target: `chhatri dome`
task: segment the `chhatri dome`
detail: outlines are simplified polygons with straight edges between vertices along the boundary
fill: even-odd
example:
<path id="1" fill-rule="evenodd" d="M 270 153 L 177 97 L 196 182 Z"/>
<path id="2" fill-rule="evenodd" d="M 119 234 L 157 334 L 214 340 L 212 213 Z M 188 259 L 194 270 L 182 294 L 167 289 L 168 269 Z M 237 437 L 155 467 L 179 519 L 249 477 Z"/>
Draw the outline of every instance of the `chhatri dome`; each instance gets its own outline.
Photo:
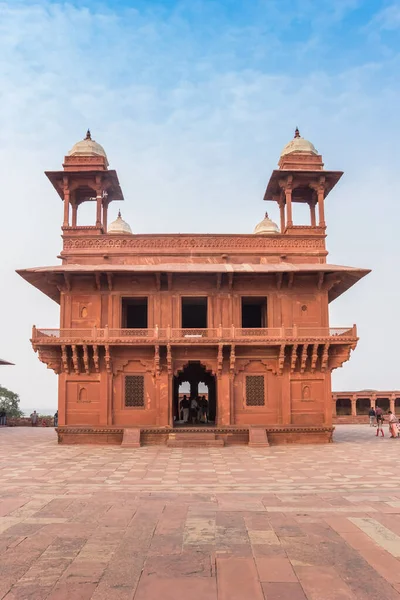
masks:
<path id="1" fill-rule="evenodd" d="M 70 151 L 69 150 L 68 156 L 103 156 L 106 160 L 108 165 L 107 156 L 103 147 L 91 138 L 91 134 L 89 128 L 84 139 L 76 143 Z"/>
<path id="2" fill-rule="evenodd" d="M 295 152 L 298 153 L 306 153 L 311 154 L 318 155 L 318 152 L 314 146 L 311 142 L 301 137 L 298 128 L 296 128 L 294 137 L 284 148 L 281 153 L 281 157 Z"/>
<path id="3" fill-rule="evenodd" d="M 275 234 L 279 233 L 279 229 L 277 224 L 272 221 L 268 216 L 268 215 L 267 211 L 265 214 L 265 218 L 256 226 L 253 233 L 256 234 Z"/>
<path id="4" fill-rule="evenodd" d="M 131 228 L 127 222 L 123 220 L 121 216 L 121 212 L 119 210 L 117 219 L 108 225 L 107 232 L 109 234 L 132 234 L 132 232 Z"/>

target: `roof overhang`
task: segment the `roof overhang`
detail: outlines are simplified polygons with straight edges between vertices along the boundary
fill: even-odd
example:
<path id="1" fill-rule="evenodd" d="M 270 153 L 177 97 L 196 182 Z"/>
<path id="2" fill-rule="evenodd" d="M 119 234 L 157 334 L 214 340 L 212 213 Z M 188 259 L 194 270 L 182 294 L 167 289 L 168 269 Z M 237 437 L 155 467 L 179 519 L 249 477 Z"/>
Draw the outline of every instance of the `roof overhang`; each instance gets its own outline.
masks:
<path id="1" fill-rule="evenodd" d="M 343 174 L 341 171 L 326 171 L 322 170 L 316 171 L 311 171 L 307 170 L 303 171 L 278 169 L 273 171 L 266 189 L 264 196 L 264 200 L 274 200 L 281 194 L 281 187 L 280 182 L 289 176 L 293 176 L 293 179 L 300 187 L 304 181 L 304 185 L 308 185 L 313 180 L 319 180 L 322 176 L 325 180 L 325 196 L 327 196 L 332 189 L 337 183 Z M 301 201 L 293 197 L 292 201 Z"/>
<path id="2" fill-rule="evenodd" d="M 87 171 L 77 170 L 75 171 L 46 171 L 45 174 L 48 178 L 62 200 L 64 200 L 64 187 L 63 182 L 65 177 L 79 179 L 83 182 L 87 181 L 90 182 L 94 180 L 96 176 L 101 175 L 102 179 L 106 183 L 106 188 L 112 190 L 112 200 L 120 201 L 124 200 L 116 170 L 111 170 L 101 171 L 95 170 Z"/>
<path id="3" fill-rule="evenodd" d="M 0 365 L 5 365 L 14 366 L 14 363 L 12 363 L 8 361 L 4 360 L 0 358 Z"/>
<path id="4" fill-rule="evenodd" d="M 16 272 L 32 285 L 59 303 L 60 299 L 60 291 L 65 281 L 69 281 L 72 276 L 94 276 L 104 274 L 160 274 L 164 273 L 205 275 L 210 274 L 228 274 L 232 276 L 282 274 L 288 273 L 302 275 L 313 274 L 329 276 L 329 301 L 334 300 L 371 271 L 367 269 L 328 264 L 308 263 L 298 264 L 282 262 L 280 263 L 263 264 L 187 263 L 176 263 L 117 265 L 83 265 L 73 264 L 33 268 L 20 270 Z"/>

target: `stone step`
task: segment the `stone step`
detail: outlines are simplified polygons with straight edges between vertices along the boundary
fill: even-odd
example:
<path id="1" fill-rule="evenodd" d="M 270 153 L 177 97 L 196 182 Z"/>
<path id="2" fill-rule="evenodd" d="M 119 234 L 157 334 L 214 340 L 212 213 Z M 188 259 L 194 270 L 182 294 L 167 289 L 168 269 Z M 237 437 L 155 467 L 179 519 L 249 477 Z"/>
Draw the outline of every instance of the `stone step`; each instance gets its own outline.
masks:
<path id="1" fill-rule="evenodd" d="M 169 434 L 167 442 L 167 447 L 219 447 L 224 446 L 224 441 L 221 439 L 216 439 L 216 435 L 213 433 L 203 432 L 180 432 Z"/>
<path id="2" fill-rule="evenodd" d="M 123 430 L 123 437 L 121 445 L 123 447 L 137 448 L 140 447 L 140 428 L 129 428 Z"/>
<path id="3" fill-rule="evenodd" d="M 269 445 L 267 434 L 265 427 L 254 426 L 250 426 L 249 429 L 249 444 L 248 442 L 249 447 L 257 447 L 255 448 L 264 447 L 268 447 Z"/>
<path id="4" fill-rule="evenodd" d="M 216 433 L 211 432 L 198 431 L 200 432 L 176 432 L 169 434 L 170 439 L 185 440 L 194 438 L 198 439 L 211 440 L 216 440 Z"/>

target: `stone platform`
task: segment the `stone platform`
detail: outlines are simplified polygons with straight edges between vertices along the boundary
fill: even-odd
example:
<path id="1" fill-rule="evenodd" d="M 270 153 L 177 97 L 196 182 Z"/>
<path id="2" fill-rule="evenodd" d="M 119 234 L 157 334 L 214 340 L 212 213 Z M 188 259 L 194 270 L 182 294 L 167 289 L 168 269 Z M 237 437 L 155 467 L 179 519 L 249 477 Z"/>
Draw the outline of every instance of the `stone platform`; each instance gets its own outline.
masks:
<path id="1" fill-rule="evenodd" d="M 180 426 L 175 428 L 165 427 L 141 427 L 140 432 L 140 445 L 180 445 L 172 443 L 173 437 L 186 435 L 186 445 L 204 447 L 204 435 L 214 434 L 215 446 L 224 445 L 249 445 L 249 430 L 251 426 L 229 426 L 225 427 L 197 426 L 190 426 L 184 427 Z M 60 426 L 57 430 L 59 444 L 84 444 L 121 445 L 129 434 L 129 428 L 112 427 Z M 274 445 L 291 444 L 321 444 L 331 442 L 334 428 L 327 426 L 268 426 L 264 428 L 268 439 L 268 444 Z M 257 431 L 259 437 L 262 428 L 258 426 L 253 429 Z M 138 428 L 130 428 L 134 431 L 138 431 Z M 189 445 L 188 435 L 191 439 Z"/>
<path id="2" fill-rule="evenodd" d="M 150 600 L 154 598 L 204 600 L 400 600 L 400 474 L 398 466 L 400 439 L 389 440 L 385 424 L 385 438 L 376 438 L 373 427 L 347 425 L 336 428 L 334 444 L 259 448 L 244 446 L 200 448 L 170 448 L 163 446 L 128 448 L 113 446 L 59 446 L 54 429 L 0 428 L 0 598 L 6 600 Z"/>

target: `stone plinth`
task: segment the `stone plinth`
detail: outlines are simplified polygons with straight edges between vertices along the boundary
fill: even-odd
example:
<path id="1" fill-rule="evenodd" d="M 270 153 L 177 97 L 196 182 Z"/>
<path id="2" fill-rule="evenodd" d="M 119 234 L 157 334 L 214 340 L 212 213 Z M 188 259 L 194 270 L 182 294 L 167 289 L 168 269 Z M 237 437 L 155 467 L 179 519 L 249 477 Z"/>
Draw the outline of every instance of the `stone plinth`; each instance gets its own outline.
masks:
<path id="1" fill-rule="evenodd" d="M 122 442 L 121 445 L 122 447 L 139 448 L 141 444 L 140 441 L 140 428 L 130 428 L 128 429 L 124 429 Z"/>
<path id="2" fill-rule="evenodd" d="M 267 434 L 265 427 L 250 426 L 249 431 L 249 441 L 248 445 L 251 447 L 268 447 L 269 445 Z"/>

